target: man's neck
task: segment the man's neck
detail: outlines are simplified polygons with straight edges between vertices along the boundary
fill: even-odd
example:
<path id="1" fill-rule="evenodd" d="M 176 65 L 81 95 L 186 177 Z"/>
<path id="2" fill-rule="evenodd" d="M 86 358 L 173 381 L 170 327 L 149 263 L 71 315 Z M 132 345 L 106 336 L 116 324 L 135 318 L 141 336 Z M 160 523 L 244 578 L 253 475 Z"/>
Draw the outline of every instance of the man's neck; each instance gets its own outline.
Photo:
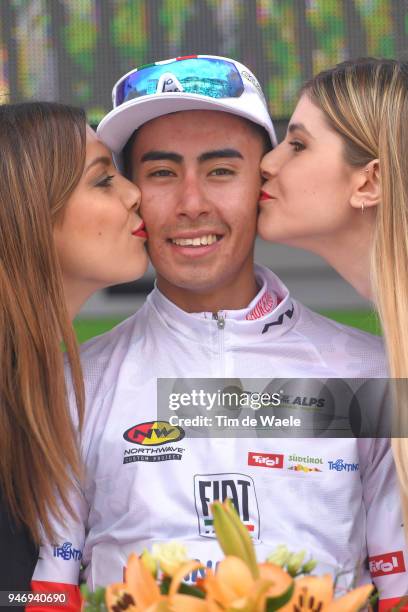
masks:
<path id="1" fill-rule="evenodd" d="M 162 294 L 177 306 L 188 313 L 209 312 L 213 313 L 226 310 L 238 310 L 246 308 L 257 294 L 259 289 L 252 269 L 252 274 L 247 278 L 224 283 L 221 287 L 208 288 L 200 290 L 175 286 L 162 277 L 158 275 L 157 280 L 157 285 Z"/>

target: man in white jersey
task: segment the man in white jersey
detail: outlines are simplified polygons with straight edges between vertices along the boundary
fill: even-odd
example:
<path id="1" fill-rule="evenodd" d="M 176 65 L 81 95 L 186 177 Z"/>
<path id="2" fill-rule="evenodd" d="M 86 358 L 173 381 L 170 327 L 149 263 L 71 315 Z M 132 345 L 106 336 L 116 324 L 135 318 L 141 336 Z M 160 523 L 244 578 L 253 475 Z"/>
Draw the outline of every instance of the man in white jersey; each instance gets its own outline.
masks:
<path id="1" fill-rule="evenodd" d="M 115 158 L 142 190 L 142 213 L 149 233 L 148 250 L 157 273 L 157 285 L 138 312 L 110 332 L 85 344 L 82 352 L 87 401 L 82 450 L 88 478 L 76 504 L 80 520 L 59 528 L 60 540 L 42 547 L 33 585 L 38 590 L 76 589 L 81 562 L 90 587 L 121 581 L 129 552 L 150 548 L 153 543 L 177 539 L 186 545 L 189 556 L 213 567 L 221 557 L 212 526 L 210 502 L 230 496 L 254 540 L 259 561 L 282 542 L 293 550 L 304 548 L 319 561 L 316 572 L 342 573 L 337 584 L 346 589 L 356 575 L 359 582 L 375 581 L 384 611 L 407 590 L 406 560 L 396 480 L 388 439 L 233 438 L 188 438 L 180 427 L 157 421 L 157 378 L 228 378 L 236 381 L 254 378 L 354 378 L 377 377 L 385 375 L 383 348 L 378 338 L 325 319 L 292 300 L 287 289 L 270 270 L 253 264 L 253 252 L 260 185 L 259 164 L 268 136 L 272 145 L 277 143 L 263 94 L 254 75 L 243 64 L 223 58 L 196 56 L 149 65 L 125 75 L 114 88 L 114 109 L 101 122 L 98 135 L 112 148 Z"/>

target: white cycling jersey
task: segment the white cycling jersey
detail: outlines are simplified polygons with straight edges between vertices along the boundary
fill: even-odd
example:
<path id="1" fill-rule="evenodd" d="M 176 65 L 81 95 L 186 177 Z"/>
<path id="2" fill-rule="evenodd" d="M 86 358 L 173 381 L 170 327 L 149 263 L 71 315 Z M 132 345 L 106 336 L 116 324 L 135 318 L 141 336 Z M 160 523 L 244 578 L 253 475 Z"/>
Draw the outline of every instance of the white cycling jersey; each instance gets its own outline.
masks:
<path id="1" fill-rule="evenodd" d="M 223 556 L 214 537 L 210 508 L 211 501 L 230 496 L 253 539 L 259 560 L 263 560 L 281 542 L 293 550 L 306 549 L 319 563 L 316 572 L 341 572 L 339 588 L 349 587 L 353 577 L 364 583 L 373 579 L 383 600 L 403 595 L 407 589 L 406 556 L 397 487 L 389 440 L 342 438 L 182 438 L 177 427 L 172 430 L 156 420 L 156 379 L 160 377 L 225 378 L 237 380 L 256 378 L 354 378 L 385 376 L 383 346 L 379 338 L 328 320 L 292 300 L 286 287 L 267 268 L 255 267 L 260 292 L 246 310 L 218 312 L 218 321 L 209 313 L 187 314 L 165 298 L 156 287 L 139 311 L 110 332 L 85 344 L 82 351 L 86 390 L 86 413 L 81 452 L 87 471 L 85 491 L 78 495 L 77 509 L 81 520 L 59 529 L 60 541 L 42 547 L 34 578 L 43 589 L 44 582 L 77 584 L 81 562 L 86 580 L 91 587 L 121 581 L 129 552 L 150 548 L 153 543 L 176 539 L 186 545 L 189 555 L 212 567 Z"/>

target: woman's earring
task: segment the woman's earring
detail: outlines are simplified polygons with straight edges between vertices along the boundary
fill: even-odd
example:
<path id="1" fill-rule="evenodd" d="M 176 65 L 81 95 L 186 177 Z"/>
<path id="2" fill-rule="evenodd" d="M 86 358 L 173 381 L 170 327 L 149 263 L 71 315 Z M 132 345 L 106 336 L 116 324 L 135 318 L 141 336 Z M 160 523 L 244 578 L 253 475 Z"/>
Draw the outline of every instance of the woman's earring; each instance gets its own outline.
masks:
<path id="1" fill-rule="evenodd" d="M 361 212 L 363 215 L 364 211 L 364 202 L 362 202 L 361 207 Z"/>

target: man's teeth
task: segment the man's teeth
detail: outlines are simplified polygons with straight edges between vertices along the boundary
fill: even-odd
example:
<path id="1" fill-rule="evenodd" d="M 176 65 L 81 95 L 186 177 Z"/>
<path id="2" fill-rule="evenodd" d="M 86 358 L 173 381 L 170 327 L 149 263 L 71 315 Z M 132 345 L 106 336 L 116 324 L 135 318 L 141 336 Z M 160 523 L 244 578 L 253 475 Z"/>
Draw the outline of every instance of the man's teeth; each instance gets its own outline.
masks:
<path id="1" fill-rule="evenodd" d="M 195 246 L 210 245 L 216 242 L 217 238 L 215 234 L 210 234 L 204 236 L 193 238 L 180 238 L 172 239 L 172 243 L 181 246 Z"/>

